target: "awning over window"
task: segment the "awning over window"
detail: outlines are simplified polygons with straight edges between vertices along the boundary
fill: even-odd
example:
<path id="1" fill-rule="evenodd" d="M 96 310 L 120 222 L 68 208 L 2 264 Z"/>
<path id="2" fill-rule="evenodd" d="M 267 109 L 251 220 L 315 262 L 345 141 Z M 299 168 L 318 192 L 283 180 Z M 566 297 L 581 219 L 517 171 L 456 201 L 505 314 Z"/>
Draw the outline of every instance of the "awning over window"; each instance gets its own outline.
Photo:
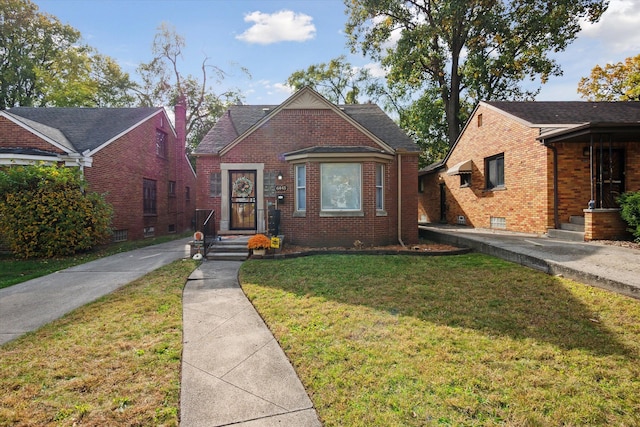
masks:
<path id="1" fill-rule="evenodd" d="M 451 175 L 470 174 L 472 171 L 472 160 L 468 160 L 461 162 L 452 167 L 448 169 L 446 173 L 447 175 Z"/>

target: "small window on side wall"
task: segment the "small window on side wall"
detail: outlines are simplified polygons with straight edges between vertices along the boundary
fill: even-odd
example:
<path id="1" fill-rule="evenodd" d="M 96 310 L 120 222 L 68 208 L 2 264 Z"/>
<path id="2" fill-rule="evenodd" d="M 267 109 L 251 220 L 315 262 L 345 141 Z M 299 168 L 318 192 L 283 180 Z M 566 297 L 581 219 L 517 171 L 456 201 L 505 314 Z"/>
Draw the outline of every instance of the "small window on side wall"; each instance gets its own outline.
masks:
<path id="1" fill-rule="evenodd" d="M 504 153 L 499 154 L 485 159 L 485 169 L 486 185 L 486 189 L 490 190 L 493 189 L 500 189 L 504 188 Z"/>
<path id="2" fill-rule="evenodd" d="M 460 186 L 461 188 L 470 187 L 471 185 L 471 174 L 469 173 L 462 173 L 459 175 L 460 179 Z"/>
<path id="3" fill-rule="evenodd" d="M 217 197 L 221 196 L 221 191 L 222 187 L 221 180 L 221 173 L 219 172 L 214 172 L 210 174 L 210 197 Z"/>

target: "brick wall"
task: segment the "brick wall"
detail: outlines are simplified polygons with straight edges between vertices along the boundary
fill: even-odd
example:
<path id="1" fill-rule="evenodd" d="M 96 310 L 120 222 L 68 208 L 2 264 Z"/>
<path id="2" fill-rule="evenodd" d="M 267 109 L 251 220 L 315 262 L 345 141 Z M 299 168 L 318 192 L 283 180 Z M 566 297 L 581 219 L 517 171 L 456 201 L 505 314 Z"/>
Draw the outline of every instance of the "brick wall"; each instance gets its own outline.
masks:
<path id="1" fill-rule="evenodd" d="M 447 223 L 456 224 L 459 217 L 463 217 L 467 225 L 479 228 L 491 228 L 491 217 L 504 218 L 507 230 L 534 233 L 545 233 L 553 224 L 552 199 L 553 195 L 552 166 L 552 153 L 537 140 L 538 129 L 532 129 L 490 108 L 481 105 L 474 114 L 450 156 L 443 171 L 425 176 L 425 191 L 421 194 L 419 211 L 432 223 L 440 219 L 440 183 L 445 185 Z M 504 189 L 486 190 L 485 158 L 504 153 Z M 471 186 L 461 188 L 460 175 L 448 176 L 445 171 L 458 163 L 472 159 Z"/>
<path id="2" fill-rule="evenodd" d="M 195 206 L 196 179 L 184 155 L 185 151 L 184 139 L 175 137 L 166 115 L 162 112 L 109 144 L 94 154 L 92 167 L 85 167 L 84 173 L 91 190 L 105 195 L 106 200 L 114 207 L 114 216 L 112 226 L 113 230 L 127 230 L 128 238 L 132 240 L 143 238 L 144 227 L 155 227 L 154 235 L 162 235 L 171 232 L 182 232 L 190 229 Z M 58 153 L 65 153 L 39 137 L 8 120 L 0 117 L 0 146 L 8 148 L 33 148 Z M 143 195 L 142 184 L 144 178 L 157 180 L 157 215 L 145 216 L 143 212 Z M 167 136 L 167 154 L 161 157 L 156 155 L 156 129 L 163 130 Z M 176 183 L 175 196 L 169 196 L 169 180 Z M 188 186 L 193 194 L 190 201 L 186 198 L 186 190 Z M 177 126 L 184 125 L 184 121 L 178 121 Z"/>
<path id="3" fill-rule="evenodd" d="M 365 146 L 380 149 L 378 145 L 351 124 L 330 110 L 285 110 L 281 111 L 265 124 L 220 157 L 204 155 L 197 157 L 197 167 L 199 179 L 198 192 L 198 208 L 219 210 L 221 206 L 220 197 L 210 197 L 209 181 L 211 172 L 220 172 L 220 163 L 264 163 L 264 172 L 282 172 L 283 178 L 278 185 L 286 185 L 285 200 L 279 206 L 281 213 L 281 231 L 285 236 L 285 242 L 301 245 L 320 246 L 352 246 L 356 239 L 368 245 L 396 244 L 398 239 L 397 190 L 398 166 L 396 160 L 362 158 L 351 161 L 362 165 L 362 216 L 325 217 L 320 215 L 320 161 L 312 159 L 306 160 L 306 174 L 307 208 L 305 217 L 295 216 L 295 163 L 284 161 L 284 155 L 300 149 L 319 146 Z M 415 193 L 417 186 L 417 155 L 402 156 L 403 199 L 402 237 L 406 244 L 417 242 L 417 204 Z M 375 204 L 375 167 L 378 162 L 385 165 L 384 200 L 386 215 L 377 215 Z M 275 198 L 267 198 L 266 202 L 275 203 Z"/>
<path id="4" fill-rule="evenodd" d="M 8 119 L 4 117 L 0 117 L 0 147 L 5 148 L 31 148 L 61 154 L 65 153 L 64 151 L 54 146 L 32 133 Z"/>
<path id="5" fill-rule="evenodd" d="M 191 200 L 187 200 L 186 187 L 190 187 L 190 192 L 195 193 L 196 181 L 184 155 L 184 145 L 176 137 L 171 129 L 166 116 L 162 113 L 154 116 L 96 153 L 91 168 L 85 168 L 85 175 L 93 191 L 106 193 L 106 200 L 114 206 L 114 216 L 112 226 L 114 230 L 127 230 L 129 240 L 143 239 L 145 227 L 155 227 L 154 236 L 163 235 L 172 232 L 181 232 L 189 230 L 195 209 L 195 195 L 191 195 Z M 143 214 L 143 179 L 155 180 L 157 195 L 157 215 L 147 215 Z M 157 156 L 156 151 L 156 129 L 162 130 L 167 136 L 167 151 L 165 156 Z M 169 180 L 176 183 L 175 196 L 169 196 Z"/>
<path id="6" fill-rule="evenodd" d="M 598 240 L 625 240 L 631 238 L 631 233 L 627 231 L 628 226 L 621 218 L 619 209 L 594 209 L 596 210 L 584 209 L 585 225 L 585 241 Z"/>

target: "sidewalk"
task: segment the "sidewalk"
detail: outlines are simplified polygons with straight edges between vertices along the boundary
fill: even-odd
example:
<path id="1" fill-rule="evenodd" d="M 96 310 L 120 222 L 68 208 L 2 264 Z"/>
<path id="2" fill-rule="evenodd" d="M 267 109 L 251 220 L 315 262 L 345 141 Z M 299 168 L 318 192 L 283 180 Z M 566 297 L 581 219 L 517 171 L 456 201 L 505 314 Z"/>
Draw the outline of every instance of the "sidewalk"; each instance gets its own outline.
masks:
<path id="1" fill-rule="evenodd" d="M 190 277 L 185 287 L 183 298 L 183 321 L 184 327 L 181 392 L 181 425 L 189 427 L 205 426 L 209 427 L 230 425 L 248 427 L 292 426 L 321 427 L 312 403 L 289 361 L 277 342 L 239 286 L 237 277 L 241 261 L 205 261 Z"/>
<path id="2" fill-rule="evenodd" d="M 549 274 L 560 275 L 586 284 L 603 288 L 635 298 L 640 298 L 640 250 L 589 242 L 571 242 L 529 234 L 446 225 L 432 224 L 420 227 L 420 234 L 428 239 L 461 247 L 468 247 L 478 252 L 494 256 L 540 270 Z"/>
<path id="3" fill-rule="evenodd" d="M 12 286 L 0 290 L 0 345 L 5 343 L 61 317 L 67 313 L 99 298 L 162 266 L 181 258 L 189 257 L 188 239 L 184 238 L 106 257 Z"/>

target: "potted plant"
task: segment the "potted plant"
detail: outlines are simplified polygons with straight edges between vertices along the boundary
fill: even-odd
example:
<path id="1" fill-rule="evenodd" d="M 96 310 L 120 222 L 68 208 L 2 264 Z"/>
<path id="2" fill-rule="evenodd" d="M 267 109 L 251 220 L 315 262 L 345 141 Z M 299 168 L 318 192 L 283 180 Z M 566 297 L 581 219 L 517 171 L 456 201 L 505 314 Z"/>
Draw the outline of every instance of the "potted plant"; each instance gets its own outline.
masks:
<path id="1" fill-rule="evenodd" d="M 263 234 L 257 234 L 249 238 L 248 243 L 248 249 L 252 250 L 254 255 L 265 255 L 267 249 L 269 249 L 271 245 L 271 242 L 269 238 Z"/>

